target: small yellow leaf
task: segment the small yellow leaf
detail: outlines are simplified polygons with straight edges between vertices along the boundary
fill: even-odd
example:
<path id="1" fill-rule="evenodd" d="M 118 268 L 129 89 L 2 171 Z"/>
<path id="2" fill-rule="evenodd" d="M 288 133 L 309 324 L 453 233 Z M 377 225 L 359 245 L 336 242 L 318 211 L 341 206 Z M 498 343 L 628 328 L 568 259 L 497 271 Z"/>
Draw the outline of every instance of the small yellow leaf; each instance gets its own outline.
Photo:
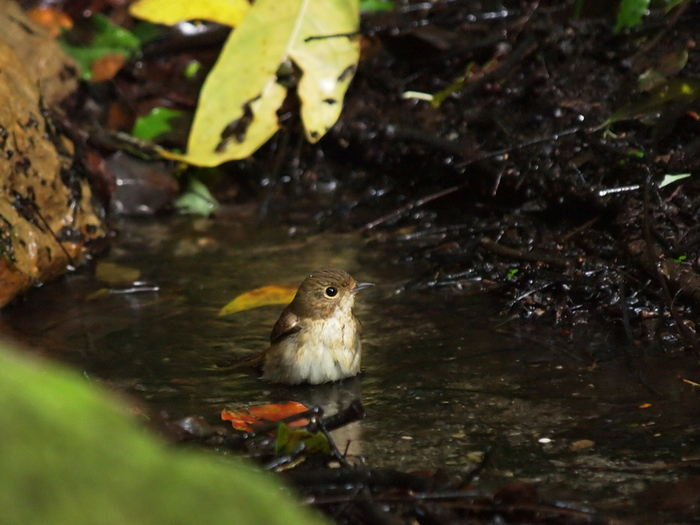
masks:
<path id="1" fill-rule="evenodd" d="M 167 25 L 174 25 L 180 22 L 190 20 L 206 20 L 230 26 L 235 26 L 242 20 L 250 9 L 250 5 L 247 0 L 209 0 L 198 2 L 194 2 L 190 0 L 140 0 L 129 6 L 129 12 L 132 16 L 156 23 Z"/>
<path id="2" fill-rule="evenodd" d="M 221 309 L 218 315 L 221 316 L 230 314 L 263 306 L 277 304 L 287 304 L 291 302 L 297 290 L 296 286 L 284 285 L 270 285 L 245 292 L 240 295 Z"/>
<path id="3" fill-rule="evenodd" d="M 116 263 L 104 261 L 98 261 L 95 270 L 95 276 L 97 280 L 112 286 L 119 285 L 130 284 L 139 279 L 140 275 L 140 271 L 137 269 L 121 265 Z"/>

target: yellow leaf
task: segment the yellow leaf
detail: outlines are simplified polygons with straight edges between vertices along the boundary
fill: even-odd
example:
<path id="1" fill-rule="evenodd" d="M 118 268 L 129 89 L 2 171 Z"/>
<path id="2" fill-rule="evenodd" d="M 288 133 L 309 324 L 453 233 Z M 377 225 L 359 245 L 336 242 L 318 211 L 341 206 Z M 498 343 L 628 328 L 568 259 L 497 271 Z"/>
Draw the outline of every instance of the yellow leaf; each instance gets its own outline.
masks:
<path id="1" fill-rule="evenodd" d="M 297 290 L 296 286 L 282 285 L 270 285 L 245 292 L 240 295 L 221 309 L 218 315 L 221 316 L 230 314 L 263 306 L 277 304 L 287 304 L 291 302 Z"/>
<path id="2" fill-rule="evenodd" d="M 130 284 L 139 279 L 140 275 L 140 270 L 108 261 L 98 261 L 95 270 L 95 276 L 97 280 L 112 286 L 119 285 Z"/>
<path id="3" fill-rule="evenodd" d="M 245 0 L 208 0 L 204 1 L 178 0 L 140 0 L 129 6 L 129 11 L 132 16 L 160 24 L 173 25 L 183 21 L 192 20 L 206 20 L 230 26 L 235 26 L 242 20 L 250 9 L 250 4 Z"/>
<path id="4" fill-rule="evenodd" d="M 342 100 L 359 58 L 359 44 L 356 37 L 347 35 L 356 32 L 359 26 L 359 0 L 257 0 L 248 14 L 228 38 L 214 67 L 204 83 L 189 138 L 187 154 L 182 155 L 161 151 L 164 156 L 201 166 L 215 166 L 221 163 L 250 156 L 278 130 L 277 111 L 287 94 L 287 89 L 278 83 L 276 74 L 281 64 L 291 57 L 304 72 L 298 88 L 302 104 L 302 117 L 309 140 L 316 141 L 336 122 L 342 108 Z"/>

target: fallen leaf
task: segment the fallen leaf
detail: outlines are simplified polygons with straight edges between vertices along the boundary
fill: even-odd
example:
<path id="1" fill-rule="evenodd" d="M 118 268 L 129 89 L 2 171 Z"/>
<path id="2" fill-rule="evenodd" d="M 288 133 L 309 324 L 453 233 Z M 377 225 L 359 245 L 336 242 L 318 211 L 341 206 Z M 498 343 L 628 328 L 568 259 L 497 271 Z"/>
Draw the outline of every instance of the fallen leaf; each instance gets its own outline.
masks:
<path id="1" fill-rule="evenodd" d="M 583 439 L 572 442 L 569 448 L 573 452 L 585 450 L 591 448 L 595 446 L 595 442 L 591 440 L 586 439 Z"/>
<path id="2" fill-rule="evenodd" d="M 28 11 L 27 14 L 32 20 L 46 29 L 53 38 L 57 38 L 63 30 L 70 30 L 73 26 L 73 21 L 67 14 L 58 9 L 50 7 L 38 7 Z"/>
<path id="3" fill-rule="evenodd" d="M 120 53 L 115 53 L 113 54 L 105 55 L 94 60 L 90 65 L 91 79 L 94 82 L 101 82 L 111 80 L 123 66 L 126 62 L 126 56 Z"/>
<path id="4" fill-rule="evenodd" d="M 208 0 L 201 2 L 193 2 L 189 0 L 140 0 L 129 6 L 129 12 L 132 16 L 160 24 L 173 25 L 183 21 L 194 20 L 206 20 L 230 26 L 235 26 L 242 20 L 250 9 L 250 5 L 247 0 Z"/>
<path id="5" fill-rule="evenodd" d="M 97 280 L 112 286 L 126 284 L 130 284 L 140 278 L 140 271 L 137 269 L 111 262 L 105 261 L 97 261 L 95 272 L 95 276 Z"/>
<path id="6" fill-rule="evenodd" d="M 640 99 L 626 104 L 614 112 L 612 116 L 600 125 L 599 129 L 605 128 L 617 122 L 621 121 L 656 116 L 672 105 L 688 106 L 700 97 L 700 80 L 688 78 L 674 78 L 663 85 L 653 90 Z"/>
<path id="7" fill-rule="evenodd" d="M 275 448 L 276 454 L 291 454 L 298 451 L 302 446 L 306 456 L 318 452 L 329 454 L 331 451 L 330 443 L 324 434 L 320 431 L 313 433 L 306 430 L 292 430 L 290 425 L 281 422 L 278 427 Z"/>
<path id="8" fill-rule="evenodd" d="M 278 72 L 284 61 L 291 60 L 303 71 L 297 90 L 302 103 L 301 114 L 308 141 L 318 141 L 336 121 L 340 113 L 345 92 L 354 74 L 359 57 L 359 41 L 356 35 L 359 25 L 358 0 L 289 0 L 282 2 L 275 0 L 257 0 L 248 14 L 228 38 L 215 65 L 203 85 L 188 142 L 187 154 L 183 155 L 158 149 L 164 157 L 202 166 L 215 166 L 227 161 L 244 158 L 252 154 L 279 129 L 277 112 L 287 94 L 287 89 L 278 80 Z"/>
<path id="9" fill-rule="evenodd" d="M 237 430 L 248 432 L 253 432 L 255 426 L 261 426 L 272 422 L 279 421 L 286 418 L 309 410 L 307 407 L 299 403 L 291 401 L 286 403 L 265 405 L 243 409 L 234 410 L 223 408 L 221 415 L 222 420 L 231 422 L 233 427 Z M 305 419 L 301 419 L 288 424 L 288 426 L 297 427 L 308 425 L 309 421 Z"/>
<path id="10" fill-rule="evenodd" d="M 292 301 L 297 290 L 297 287 L 289 285 L 271 285 L 251 290 L 240 295 L 226 305 L 220 310 L 218 315 L 221 316 L 230 314 L 263 306 L 277 304 L 287 304 Z"/>

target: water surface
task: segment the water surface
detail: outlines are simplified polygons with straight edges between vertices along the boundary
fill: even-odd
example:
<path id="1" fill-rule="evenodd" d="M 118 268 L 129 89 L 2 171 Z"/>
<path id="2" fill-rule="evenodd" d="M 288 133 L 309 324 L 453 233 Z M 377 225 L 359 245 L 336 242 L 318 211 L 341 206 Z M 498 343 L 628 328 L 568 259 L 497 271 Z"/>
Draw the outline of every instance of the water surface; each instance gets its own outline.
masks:
<path id="1" fill-rule="evenodd" d="M 217 423 L 222 407 L 293 399 L 323 406 L 329 414 L 348 405 L 353 398 L 362 398 L 368 418 L 336 435 L 341 451 L 351 439 L 351 452 L 364 455 L 369 466 L 388 466 L 403 470 L 444 467 L 455 475 L 464 475 L 489 449 L 489 467 L 478 482 L 480 488 L 494 489 L 518 478 L 535 483 L 546 498 L 591 504 L 611 514 L 631 516 L 647 523 L 684 523 L 688 514 L 669 515 L 647 510 L 630 498 L 653 482 L 676 480 L 697 461 L 699 408 L 697 389 L 679 379 L 697 377 L 696 361 L 689 355 L 667 356 L 657 352 L 631 360 L 624 341 L 613 331 L 579 326 L 571 333 L 498 317 L 497 305 L 487 295 L 456 290 L 408 291 L 402 288 L 416 269 L 398 262 L 398 254 L 354 235 L 300 236 L 283 228 L 176 218 L 122 223 L 108 260 L 136 269 L 158 291 L 94 294 L 104 287 L 85 270 L 31 292 L 25 301 L 2 312 L 0 332 L 46 355 L 71 363 L 91 379 L 128 392 L 173 418 L 196 414 Z M 317 387 L 280 387 L 264 382 L 251 373 L 227 371 L 225 363 L 264 347 L 282 306 L 269 306 L 224 317 L 216 316 L 220 308 L 241 292 L 269 284 L 299 284 L 311 271 L 329 265 L 345 268 L 358 280 L 376 282 L 376 288 L 361 293 L 355 310 L 364 325 L 363 375 L 355 380 Z"/>

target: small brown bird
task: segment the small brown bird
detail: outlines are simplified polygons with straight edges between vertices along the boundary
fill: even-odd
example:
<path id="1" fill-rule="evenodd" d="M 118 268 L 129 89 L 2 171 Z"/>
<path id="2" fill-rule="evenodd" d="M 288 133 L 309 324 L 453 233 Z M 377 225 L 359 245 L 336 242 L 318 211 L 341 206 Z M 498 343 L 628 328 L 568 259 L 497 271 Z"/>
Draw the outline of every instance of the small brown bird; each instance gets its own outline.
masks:
<path id="1" fill-rule="evenodd" d="M 357 375 L 360 371 L 361 351 L 361 325 L 352 312 L 356 293 L 374 284 L 358 283 L 345 271 L 334 268 L 324 268 L 310 274 L 300 286 L 293 300 L 284 310 L 272 330 L 269 348 L 263 352 L 263 378 L 279 383 L 290 384 L 310 383 L 317 384 L 334 381 Z"/>

